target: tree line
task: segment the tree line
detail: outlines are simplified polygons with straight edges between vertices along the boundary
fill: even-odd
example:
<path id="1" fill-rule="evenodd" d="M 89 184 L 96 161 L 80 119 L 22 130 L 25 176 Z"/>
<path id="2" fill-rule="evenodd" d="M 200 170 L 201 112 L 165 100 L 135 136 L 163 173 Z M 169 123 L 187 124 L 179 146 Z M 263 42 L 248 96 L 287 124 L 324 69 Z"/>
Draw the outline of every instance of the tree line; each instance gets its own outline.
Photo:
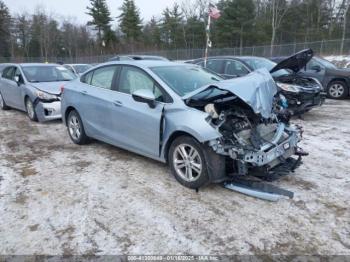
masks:
<path id="1" fill-rule="evenodd" d="M 0 0 L 0 57 L 76 57 L 158 50 L 204 48 L 206 41 L 206 25 L 208 18 L 208 10 L 209 0 L 187 0 L 166 8 L 147 21 L 142 18 L 134 0 L 123 0 L 119 17 L 112 17 L 106 0 L 91 0 L 85 11 L 91 18 L 87 24 L 79 24 L 69 19 L 59 19 L 53 15 L 48 14 L 45 9 L 39 8 L 32 14 L 24 13 L 12 15 L 5 3 Z M 211 39 L 214 47 L 220 48 L 265 45 L 273 45 L 285 43 L 305 42 L 335 39 L 345 39 L 350 36 L 349 23 L 349 10 L 350 0 L 219 0 L 217 6 L 221 13 L 221 17 L 213 22 L 211 28 Z"/>

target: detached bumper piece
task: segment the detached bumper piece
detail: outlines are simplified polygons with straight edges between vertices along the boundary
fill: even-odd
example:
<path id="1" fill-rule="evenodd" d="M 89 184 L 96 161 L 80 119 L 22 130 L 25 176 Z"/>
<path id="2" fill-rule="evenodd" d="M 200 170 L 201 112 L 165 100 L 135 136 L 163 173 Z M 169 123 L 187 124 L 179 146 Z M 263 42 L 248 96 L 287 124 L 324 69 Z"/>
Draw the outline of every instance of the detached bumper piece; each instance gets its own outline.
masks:
<path id="1" fill-rule="evenodd" d="M 230 181 L 224 182 L 223 187 L 227 189 L 260 199 L 269 201 L 276 202 L 281 199 L 286 197 L 291 199 L 294 197 L 294 193 L 290 191 L 280 188 L 271 184 L 268 184 L 264 181 L 274 181 L 284 176 L 289 174 L 301 165 L 302 161 L 302 155 L 306 154 L 303 150 L 299 155 L 297 151 L 298 159 L 290 158 L 284 160 L 282 164 L 277 165 L 277 166 L 270 170 L 265 170 L 265 171 L 259 168 L 249 173 L 254 177 L 240 176 L 234 176 Z"/>
<path id="2" fill-rule="evenodd" d="M 234 178 L 232 181 L 223 183 L 224 188 L 244 194 L 250 196 L 264 200 L 275 202 L 283 198 L 288 198 L 292 199 L 294 197 L 294 193 L 290 191 L 280 188 L 270 184 L 264 183 L 263 182 L 240 178 Z"/>

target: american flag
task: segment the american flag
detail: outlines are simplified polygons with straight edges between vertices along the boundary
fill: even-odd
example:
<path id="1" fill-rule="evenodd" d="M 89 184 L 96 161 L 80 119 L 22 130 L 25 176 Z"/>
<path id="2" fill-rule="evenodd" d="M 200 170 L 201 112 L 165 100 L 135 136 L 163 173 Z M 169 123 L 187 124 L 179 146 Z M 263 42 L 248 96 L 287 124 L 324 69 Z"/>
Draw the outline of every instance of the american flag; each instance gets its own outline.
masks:
<path id="1" fill-rule="evenodd" d="M 209 6 L 209 16 L 214 19 L 216 19 L 220 18 L 221 14 L 220 12 L 215 5 L 211 4 Z"/>

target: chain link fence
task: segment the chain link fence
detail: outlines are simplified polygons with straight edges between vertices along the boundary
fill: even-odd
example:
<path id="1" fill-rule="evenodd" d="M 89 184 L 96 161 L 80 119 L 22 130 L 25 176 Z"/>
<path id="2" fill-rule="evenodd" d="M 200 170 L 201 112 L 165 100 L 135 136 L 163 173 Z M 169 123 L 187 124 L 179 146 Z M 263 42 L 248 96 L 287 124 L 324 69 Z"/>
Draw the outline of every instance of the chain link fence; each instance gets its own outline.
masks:
<path id="1" fill-rule="evenodd" d="M 211 48 L 209 52 L 209 56 L 216 56 L 229 55 L 240 56 L 238 55 L 269 57 L 288 56 L 298 51 L 308 48 L 313 49 L 316 54 L 321 56 L 334 55 L 350 55 L 350 39 L 345 39 L 344 41 L 340 40 L 333 40 L 310 42 L 285 44 L 270 46 L 271 45 L 245 47 L 241 48 L 237 47 L 231 48 Z M 8 58 L 0 57 L 0 62 L 61 62 L 69 64 L 70 63 L 89 63 L 89 64 L 106 62 L 109 59 L 116 55 L 112 54 L 110 55 L 91 56 L 79 57 L 16 57 Z M 147 52 L 134 52 L 133 54 L 153 55 L 166 57 L 171 60 L 188 60 L 203 57 L 205 49 L 176 49 L 174 50 L 162 50 Z"/>

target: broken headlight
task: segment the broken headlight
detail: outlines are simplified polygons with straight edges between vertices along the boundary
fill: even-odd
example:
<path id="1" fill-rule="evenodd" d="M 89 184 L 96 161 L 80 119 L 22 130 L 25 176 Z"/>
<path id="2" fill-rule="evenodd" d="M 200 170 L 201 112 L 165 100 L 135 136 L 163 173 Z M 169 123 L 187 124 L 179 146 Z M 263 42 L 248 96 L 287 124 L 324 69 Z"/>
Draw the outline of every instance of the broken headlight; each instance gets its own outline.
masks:
<path id="1" fill-rule="evenodd" d="M 58 99 L 57 95 L 54 95 L 38 90 L 36 92 L 37 97 L 42 100 L 47 101 L 51 101 L 56 100 Z"/>
<path id="2" fill-rule="evenodd" d="M 280 83 L 282 82 L 278 82 L 276 83 L 278 87 L 285 91 L 290 92 L 296 93 L 300 92 L 300 90 L 299 86 L 290 84 Z"/>

